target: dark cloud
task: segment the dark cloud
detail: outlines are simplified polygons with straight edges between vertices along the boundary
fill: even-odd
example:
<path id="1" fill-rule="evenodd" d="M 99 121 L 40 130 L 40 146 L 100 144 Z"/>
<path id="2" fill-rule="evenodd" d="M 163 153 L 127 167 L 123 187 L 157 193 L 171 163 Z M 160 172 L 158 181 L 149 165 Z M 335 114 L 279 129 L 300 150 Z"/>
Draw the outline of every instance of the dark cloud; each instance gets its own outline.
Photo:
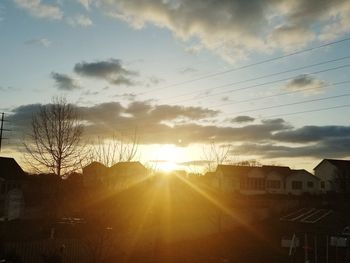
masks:
<path id="1" fill-rule="evenodd" d="M 80 89 L 80 87 L 76 79 L 73 78 L 68 75 L 54 72 L 52 72 L 51 75 L 52 78 L 55 82 L 56 86 L 59 90 L 70 91 Z"/>
<path id="2" fill-rule="evenodd" d="M 184 146 L 195 143 L 207 143 L 213 141 L 223 144 L 228 143 L 234 145 L 233 153 L 240 155 L 256 155 L 267 158 L 296 157 L 315 157 L 320 158 L 327 157 L 331 158 L 345 157 L 349 155 L 350 143 L 350 126 L 306 126 L 299 128 L 295 128 L 281 118 L 263 120 L 259 123 L 249 124 L 239 127 L 228 127 L 213 125 L 202 125 L 198 122 L 217 116 L 218 112 L 199 107 L 187 107 L 175 105 L 158 105 L 145 101 L 135 101 L 126 106 L 118 102 L 109 102 L 88 106 L 75 106 L 85 126 L 85 137 L 92 138 L 99 136 L 104 137 L 113 136 L 117 130 L 125 133 L 137 131 L 141 144 L 173 144 Z M 25 132 L 29 130 L 31 117 L 39 110 L 41 104 L 32 104 L 18 107 L 12 110 L 13 114 L 7 116 L 16 129 Z M 179 119 L 185 120 L 179 123 L 171 123 Z"/>
<path id="3" fill-rule="evenodd" d="M 273 135 L 272 139 L 277 141 L 297 143 L 315 142 L 320 141 L 327 139 L 338 138 L 350 138 L 350 126 L 305 126 L 298 129 L 279 132 Z"/>
<path id="4" fill-rule="evenodd" d="M 15 126 L 16 133 L 17 131 L 20 137 L 21 136 L 29 131 L 31 124 L 32 116 L 39 112 L 40 108 L 43 105 L 39 104 L 29 104 L 27 105 L 23 105 L 16 108 L 11 111 L 12 114 L 9 114 L 7 118 L 11 124 L 11 125 Z"/>
<path id="5" fill-rule="evenodd" d="M 301 146 L 289 146 L 273 144 L 245 143 L 234 149 L 233 151 L 235 154 L 250 155 L 257 155 L 266 158 L 285 158 L 289 157 L 294 158 L 306 157 L 317 158 L 342 158 L 349 157 L 350 138 L 338 138 L 334 139 L 326 139 L 323 141 L 318 143 Z"/>
<path id="6" fill-rule="evenodd" d="M 232 123 L 241 123 L 252 122 L 256 119 L 255 118 L 248 116 L 238 116 L 232 119 L 231 120 Z"/>
<path id="7" fill-rule="evenodd" d="M 322 92 L 324 89 L 327 83 L 321 80 L 315 78 L 309 75 L 304 74 L 298 76 L 290 81 L 289 81 L 285 87 L 288 90 L 295 91 L 304 90 L 304 93 L 308 94 L 312 94 Z"/>
<path id="8" fill-rule="evenodd" d="M 91 77 L 99 79 L 103 79 L 111 84 L 118 85 L 125 85 L 130 86 L 135 84 L 133 78 L 139 74 L 137 72 L 126 69 L 122 64 L 121 60 L 113 59 L 109 60 L 103 61 L 90 62 L 85 62 L 77 63 L 74 68 L 74 71 L 78 74 L 82 76 Z"/>

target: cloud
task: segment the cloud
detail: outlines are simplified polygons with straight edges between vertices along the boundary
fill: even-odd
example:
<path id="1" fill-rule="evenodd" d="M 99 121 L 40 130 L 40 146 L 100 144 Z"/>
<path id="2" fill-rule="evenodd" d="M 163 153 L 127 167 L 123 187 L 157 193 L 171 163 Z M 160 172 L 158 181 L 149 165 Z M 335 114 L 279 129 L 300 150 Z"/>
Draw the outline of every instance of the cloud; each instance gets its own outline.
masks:
<path id="1" fill-rule="evenodd" d="M 116 97 L 120 97 L 127 100 L 132 101 L 134 101 L 136 99 L 137 95 L 133 93 L 124 93 L 120 95 L 118 94 L 114 96 Z"/>
<path id="2" fill-rule="evenodd" d="M 178 165 L 187 166 L 206 166 L 211 163 L 213 163 L 213 161 L 207 160 L 194 160 L 190 161 L 177 163 Z"/>
<path id="3" fill-rule="evenodd" d="M 75 15 L 77 16 L 67 18 L 67 23 L 74 27 L 79 26 L 84 27 L 88 27 L 93 25 L 93 23 L 91 19 L 87 16 L 82 14 Z"/>
<path id="4" fill-rule="evenodd" d="M 304 127 L 297 129 L 286 131 L 282 131 L 277 133 L 273 135 L 272 139 L 277 141 L 297 143 L 302 143 L 315 142 L 337 138 L 347 138 L 350 140 L 350 126 L 304 126 Z"/>
<path id="5" fill-rule="evenodd" d="M 234 148 L 233 152 L 237 154 L 248 155 L 257 155 L 261 157 L 268 158 L 299 158 L 303 157 L 318 158 L 344 158 L 349 156 L 350 138 L 338 138 L 337 139 L 329 140 L 322 141 L 322 142 L 309 145 L 301 146 L 289 146 L 273 144 L 246 143 Z"/>
<path id="6" fill-rule="evenodd" d="M 218 2 L 210 0 L 149 0 L 145 1 L 133 0 L 100 0 L 100 3 L 106 14 L 126 22 L 137 30 L 149 24 L 168 29 L 178 38 L 184 41 L 187 45 L 187 50 L 193 50 L 198 53 L 204 48 L 208 49 L 217 54 L 226 60 L 233 63 L 243 59 L 256 52 L 268 52 L 272 49 L 290 50 L 305 46 L 316 40 L 316 33 L 321 32 L 321 40 L 335 38 L 350 31 L 350 2 L 342 0 L 329 1 L 325 0 L 286 0 L 282 1 L 268 0 L 222 0 Z"/>
<path id="7" fill-rule="evenodd" d="M 231 120 L 232 123 L 242 123 L 251 122 L 255 120 L 255 118 L 248 116 L 238 116 L 232 119 Z"/>
<path id="8" fill-rule="evenodd" d="M 14 1 L 17 5 L 19 7 L 26 10 L 27 11 L 32 15 L 39 18 L 43 18 L 51 20 L 59 20 L 63 18 L 63 13 L 61 9 L 58 6 L 54 5 L 45 4 L 40 0 L 14 0 Z"/>
<path id="9" fill-rule="evenodd" d="M 77 80 L 65 74 L 64 74 L 53 72 L 52 71 L 51 76 L 55 82 L 56 86 L 59 90 L 70 91 L 76 90 L 81 88 L 79 85 Z"/>
<path id="10" fill-rule="evenodd" d="M 25 44 L 28 45 L 37 45 L 47 48 L 51 46 L 52 42 L 49 40 L 45 38 L 39 38 L 37 39 L 32 39 L 25 41 Z"/>
<path id="11" fill-rule="evenodd" d="M 9 86 L 6 87 L 0 86 L 0 92 L 7 92 L 16 91 L 17 89 L 13 87 Z"/>
<path id="12" fill-rule="evenodd" d="M 124 85 L 131 86 L 135 84 L 133 78 L 139 74 L 137 72 L 126 69 L 122 64 L 121 60 L 113 59 L 109 59 L 111 60 L 91 62 L 89 63 L 84 61 L 75 65 L 74 71 L 82 76 L 90 77 L 105 80 L 111 84 L 118 85 Z"/>
<path id="13" fill-rule="evenodd" d="M 287 90 L 294 91 L 303 91 L 303 93 L 308 94 L 314 94 L 322 92 L 327 84 L 326 82 L 315 78 L 309 75 L 303 74 L 304 75 L 300 75 L 295 78 L 291 80 L 285 85 L 285 89 Z"/>
<path id="14" fill-rule="evenodd" d="M 276 28 L 272 33 L 270 39 L 275 46 L 280 48 L 286 51 L 291 51 L 302 48 L 315 39 L 315 33 L 311 31 L 306 28 L 295 25 L 284 25 Z"/>
<path id="15" fill-rule="evenodd" d="M 78 3 L 82 5 L 85 9 L 89 10 L 90 9 L 91 1 L 92 0 L 77 0 Z"/>
<path id="16" fill-rule="evenodd" d="M 125 106 L 118 102 L 107 102 L 89 106 L 75 106 L 85 126 L 85 138 L 93 138 L 97 136 L 105 137 L 112 136 L 117 131 L 121 131 L 125 134 L 132 133 L 136 130 L 141 144 L 174 144 L 182 146 L 186 146 L 190 144 L 215 142 L 223 144 L 232 144 L 234 155 L 254 155 L 266 158 L 300 157 L 321 158 L 337 158 L 349 156 L 350 140 L 350 126 L 307 126 L 295 128 L 282 119 L 267 119 L 255 124 L 249 124 L 239 127 L 232 127 L 212 125 L 199 125 L 197 120 L 204 120 L 220 113 L 205 108 L 197 107 L 188 107 L 173 105 L 159 105 L 144 101 L 135 101 Z M 27 132 L 30 128 L 30 122 L 32 115 L 38 111 L 40 104 L 29 104 L 20 106 L 12 110 L 12 114 L 7 116 L 16 130 Z M 178 119 L 185 119 L 186 121 L 172 125 L 166 123 Z"/>

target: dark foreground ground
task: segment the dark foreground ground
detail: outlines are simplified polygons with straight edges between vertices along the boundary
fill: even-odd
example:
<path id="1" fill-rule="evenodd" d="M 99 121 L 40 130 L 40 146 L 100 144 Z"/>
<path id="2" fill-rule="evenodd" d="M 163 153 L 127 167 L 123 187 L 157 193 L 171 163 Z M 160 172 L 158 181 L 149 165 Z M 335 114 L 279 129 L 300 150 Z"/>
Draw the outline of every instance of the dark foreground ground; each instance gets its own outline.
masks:
<path id="1" fill-rule="evenodd" d="M 305 244 L 309 262 L 316 262 L 320 263 L 333 262 L 339 263 L 344 262 L 350 262 L 348 251 L 344 248 L 329 247 L 327 253 L 327 236 L 337 235 L 337 229 L 341 228 L 340 225 L 336 225 L 333 218 L 328 218 L 329 222 L 325 221 L 317 225 L 311 225 L 285 222 L 281 222 L 278 218 L 267 220 L 258 224 L 252 225 L 248 228 L 244 227 L 238 227 L 232 231 L 224 233 L 219 233 L 197 239 L 177 242 L 170 244 L 155 243 L 150 249 L 144 250 L 137 249 L 126 251 L 110 251 L 111 253 L 105 250 L 97 251 L 101 254 L 96 258 L 90 254 L 89 247 L 84 247 L 84 255 L 79 255 L 79 252 L 75 251 L 76 257 L 69 255 L 68 246 L 78 246 L 76 245 L 67 243 L 67 240 L 61 239 L 56 240 L 56 250 L 44 251 L 43 250 L 39 258 L 29 260 L 32 252 L 23 252 L 23 247 L 17 245 L 17 249 L 7 253 L 8 262 L 83 262 L 150 262 L 187 263 L 199 262 L 203 263 L 230 262 L 245 262 L 249 263 L 266 262 L 272 263 L 289 262 L 305 262 Z M 281 240 L 282 236 L 291 237 L 294 232 L 300 240 L 300 246 L 294 251 L 292 256 L 289 256 L 289 248 L 281 248 Z M 104 249 L 109 247 L 108 240 L 105 240 Z M 64 243 L 68 247 L 62 248 L 59 246 Z M 79 242 L 78 247 L 82 248 L 82 243 Z M 307 243 L 305 243 L 305 233 L 307 237 Z M 48 239 L 47 242 L 53 242 Z"/>

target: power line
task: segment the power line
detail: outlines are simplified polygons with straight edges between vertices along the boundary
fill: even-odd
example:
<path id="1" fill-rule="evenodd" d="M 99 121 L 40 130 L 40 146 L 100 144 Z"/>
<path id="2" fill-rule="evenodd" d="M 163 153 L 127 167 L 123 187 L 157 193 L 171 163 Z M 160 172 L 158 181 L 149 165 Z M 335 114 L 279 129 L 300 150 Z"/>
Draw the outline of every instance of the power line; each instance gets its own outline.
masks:
<path id="1" fill-rule="evenodd" d="M 253 85 L 241 88 L 233 89 L 217 93 L 212 94 L 204 95 L 200 97 L 188 99 L 176 102 L 176 103 L 180 103 L 185 102 L 196 100 L 209 97 L 231 93 L 239 91 L 246 90 L 262 86 L 276 83 L 293 79 L 299 76 L 300 76 L 300 74 L 292 77 L 285 78 L 267 82 Z M 350 66 L 350 64 L 340 66 L 317 71 L 312 72 L 304 75 L 313 75 L 326 72 L 332 71 L 348 67 Z"/>
<path id="2" fill-rule="evenodd" d="M 350 40 L 350 36 L 336 41 L 330 42 L 317 46 L 305 49 L 299 50 L 294 52 L 279 56 L 249 64 L 227 70 L 221 71 L 215 73 L 204 75 L 200 77 L 195 78 L 172 84 L 162 87 L 149 90 L 145 92 L 139 93 L 136 95 L 143 95 L 152 92 L 177 86 L 194 82 L 206 79 L 225 74 L 232 72 L 237 71 L 255 66 L 260 65 L 279 60 L 289 57 L 301 54 L 319 49 L 320 49 L 333 45 L 348 41 Z"/>
<path id="3" fill-rule="evenodd" d="M 276 97 L 293 94 L 299 93 L 307 91 L 316 90 L 320 88 L 324 88 L 332 86 L 336 86 L 345 84 L 350 83 L 350 79 L 349 80 L 340 82 L 325 84 L 314 87 L 296 90 L 288 92 L 278 93 L 266 96 L 263 96 L 245 100 L 229 102 L 229 103 L 218 104 L 211 107 L 220 107 L 230 105 L 236 104 L 235 105 L 248 102 L 265 99 Z"/>
<path id="4" fill-rule="evenodd" d="M 228 114 L 239 114 L 243 113 L 252 112 L 256 111 L 269 109 L 278 108 L 296 105 L 308 103 L 312 102 L 321 101 L 338 98 L 350 96 L 350 93 L 346 93 L 346 94 L 337 95 L 314 99 L 307 100 L 290 103 L 275 105 L 266 107 L 256 108 L 254 109 L 241 111 L 230 113 Z"/>
<path id="5" fill-rule="evenodd" d="M 350 104 L 345 104 L 347 105 L 338 105 L 330 107 L 321 108 L 310 110 L 301 111 L 288 113 L 282 114 L 269 115 L 264 117 L 265 118 L 271 118 L 285 116 L 295 115 L 299 114 L 303 114 L 307 113 L 323 111 L 335 109 L 350 107 Z"/>
<path id="6" fill-rule="evenodd" d="M 336 62 L 350 58 L 350 56 L 344 56 L 346 57 L 342 57 L 313 64 L 308 65 L 287 70 L 260 76 L 244 80 L 221 85 L 215 87 L 202 90 L 198 90 L 170 97 L 169 97 L 164 100 L 171 99 L 182 97 L 189 95 L 196 94 L 205 91 L 212 91 L 220 88 L 227 87 L 234 85 L 241 84 L 257 80 L 275 76 L 293 72 L 300 70 L 314 67 L 327 64 L 330 63 Z"/>

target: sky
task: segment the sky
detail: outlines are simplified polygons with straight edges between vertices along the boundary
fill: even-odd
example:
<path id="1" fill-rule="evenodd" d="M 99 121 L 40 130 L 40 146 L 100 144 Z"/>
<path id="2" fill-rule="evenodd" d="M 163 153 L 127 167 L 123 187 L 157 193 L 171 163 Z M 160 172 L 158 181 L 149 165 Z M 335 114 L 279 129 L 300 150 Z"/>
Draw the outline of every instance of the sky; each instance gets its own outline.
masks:
<path id="1" fill-rule="evenodd" d="M 350 64 L 350 0 L 250 0 L 72 0 L 3 0 L 0 4 L 0 111 L 5 113 L 5 126 L 12 131 L 5 132 L 2 155 L 15 157 L 21 162 L 21 142 L 24 133 L 29 130 L 30 118 L 41 106 L 51 102 L 53 96 L 63 96 L 75 106 L 86 126 L 84 136 L 90 140 L 98 138 L 112 138 L 115 133 L 126 135 L 137 132 L 140 144 L 138 158 L 142 163 L 167 163 L 167 167 L 199 172 L 204 150 L 209 144 L 230 145 L 230 159 L 237 161 L 255 159 L 264 164 L 286 165 L 295 168 L 311 170 L 323 158 L 349 158 L 350 140 L 349 114 L 350 82 L 349 72 Z"/>

